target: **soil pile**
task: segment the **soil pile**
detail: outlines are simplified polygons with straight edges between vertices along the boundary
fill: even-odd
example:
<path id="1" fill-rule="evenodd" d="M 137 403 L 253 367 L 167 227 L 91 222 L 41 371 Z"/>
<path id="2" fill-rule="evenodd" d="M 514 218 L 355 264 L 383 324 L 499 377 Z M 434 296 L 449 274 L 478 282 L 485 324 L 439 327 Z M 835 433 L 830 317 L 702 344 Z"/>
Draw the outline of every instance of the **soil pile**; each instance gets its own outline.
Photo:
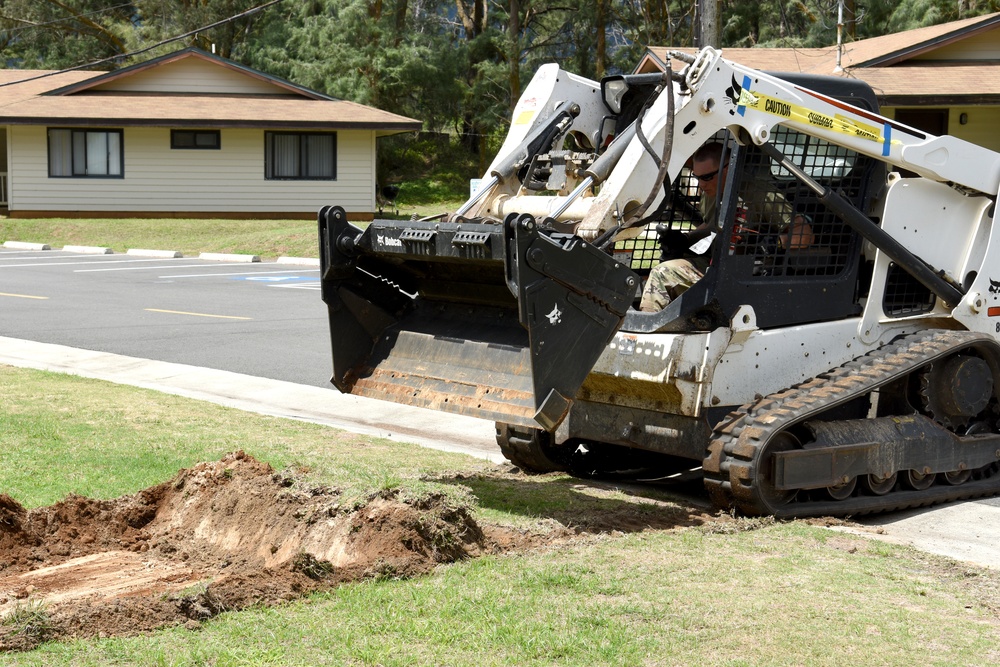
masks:
<path id="1" fill-rule="evenodd" d="M 74 496 L 52 506 L 27 511 L 10 497 L 0 494 L 0 650 L 23 650 L 53 638 L 131 634 L 181 622 L 192 627 L 222 611 L 290 600 L 337 583 L 373 576 L 410 576 L 426 572 L 436 565 L 516 546 L 518 536 L 479 526 L 463 507 L 450 506 L 442 496 L 406 503 L 390 492 L 374 495 L 366 502 L 343 507 L 338 489 L 310 488 L 239 451 L 219 461 L 184 469 L 174 479 L 131 496 L 106 501 Z"/>

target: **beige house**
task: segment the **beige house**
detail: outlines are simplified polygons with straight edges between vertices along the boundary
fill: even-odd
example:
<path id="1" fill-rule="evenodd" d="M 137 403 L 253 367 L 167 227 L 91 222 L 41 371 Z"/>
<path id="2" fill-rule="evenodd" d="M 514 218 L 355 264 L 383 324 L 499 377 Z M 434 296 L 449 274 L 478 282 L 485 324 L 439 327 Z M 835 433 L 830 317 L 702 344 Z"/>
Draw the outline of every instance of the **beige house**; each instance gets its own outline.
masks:
<path id="1" fill-rule="evenodd" d="M 421 122 L 351 102 L 338 100 L 196 49 L 187 49 L 114 72 L 0 70 L 0 204 L 14 217 L 172 216 L 177 217 L 313 217 L 323 205 L 341 204 L 354 219 L 370 219 L 376 208 L 376 137 L 421 129 Z"/>
<path id="2" fill-rule="evenodd" d="M 819 48 L 723 48 L 723 57 L 740 64 L 769 72 L 793 72 L 847 76 L 868 82 L 879 97 L 883 115 L 934 134 L 950 134 L 1000 152 L 1000 30 L 1000 12 L 978 17 L 844 44 L 840 50 L 835 46 Z M 668 47 L 653 47 L 648 50 L 636 71 L 645 72 L 662 71 Z"/>

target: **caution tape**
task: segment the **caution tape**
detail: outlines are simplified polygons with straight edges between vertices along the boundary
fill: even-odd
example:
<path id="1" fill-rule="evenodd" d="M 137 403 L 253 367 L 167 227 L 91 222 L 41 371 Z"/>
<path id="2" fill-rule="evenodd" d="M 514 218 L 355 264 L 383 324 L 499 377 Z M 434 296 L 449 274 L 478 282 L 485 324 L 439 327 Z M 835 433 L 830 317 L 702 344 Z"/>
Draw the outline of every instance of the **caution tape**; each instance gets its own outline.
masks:
<path id="1" fill-rule="evenodd" d="M 894 142 L 891 138 L 891 126 L 887 124 L 880 127 L 862 122 L 854 118 L 839 114 L 829 115 L 812 110 L 800 105 L 793 104 L 781 99 L 748 90 L 745 85 L 740 92 L 738 103 L 738 111 L 743 115 L 742 109 L 749 108 L 804 124 L 874 142 L 882 145 L 882 155 L 888 155 L 892 143 L 901 144 L 898 140 Z"/>

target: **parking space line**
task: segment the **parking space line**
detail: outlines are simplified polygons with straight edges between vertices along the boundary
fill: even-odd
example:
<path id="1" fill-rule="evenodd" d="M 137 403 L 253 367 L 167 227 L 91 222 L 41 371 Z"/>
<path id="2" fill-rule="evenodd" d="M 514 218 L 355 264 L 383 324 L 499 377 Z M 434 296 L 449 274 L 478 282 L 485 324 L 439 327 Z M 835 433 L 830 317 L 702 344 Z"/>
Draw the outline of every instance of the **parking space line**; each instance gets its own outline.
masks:
<path id="1" fill-rule="evenodd" d="M 28 264 L 4 264 L 0 263 L 0 269 L 9 268 L 21 268 L 39 266 L 60 266 L 83 265 L 106 264 L 127 263 L 150 262 L 168 262 L 173 260 L 165 259 L 142 259 L 120 260 L 111 260 L 103 259 L 104 256 L 95 256 L 88 261 L 56 262 L 48 262 Z M 115 270 L 113 269 L 98 269 L 101 270 Z M 150 268 L 158 268 L 156 267 L 147 267 Z M 157 267 L 161 269 L 165 267 Z"/>
<path id="2" fill-rule="evenodd" d="M 6 252 L 0 253 L 0 261 L 10 261 L 51 260 L 66 259 L 68 255 L 59 254 L 55 255 L 45 254 L 40 254 L 38 250 L 24 253 L 12 253 Z M 77 255 L 69 255 L 74 258 Z"/>
<path id="3" fill-rule="evenodd" d="M 160 309 L 146 308 L 145 311 L 159 313 L 174 314 L 224 319 L 245 320 L 252 320 L 252 317 L 234 316 L 211 314 L 191 312 Z"/>
<path id="4" fill-rule="evenodd" d="M 128 267 L 120 267 L 93 269 L 77 269 L 73 272 L 96 272 L 119 271 L 150 270 L 161 270 L 168 267 L 160 266 L 130 266 Z M 172 261 L 167 259 L 145 259 L 141 260 L 126 260 L 133 262 L 167 262 Z M 172 268 L 187 268 L 204 267 L 206 264 L 192 264 L 188 265 L 180 265 Z"/>
<path id="5" fill-rule="evenodd" d="M 28 253 L 0 253 L 0 261 L 10 261 L 21 262 L 34 260 L 36 261 L 49 263 L 53 261 L 94 257 L 98 253 L 68 252 L 58 251 L 32 251 Z M 105 253 L 97 256 L 104 257 L 115 253 Z"/>
<path id="6" fill-rule="evenodd" d="M 39 300 L 47 300 L 50 298 L 46 296 L 25 295 L 23 294 L 6 293 L 0 292 L 0 296 L 18 298 L 32 299 Z"/>
<path id="7" fill-rule="evenodd" d="M 175 274 L 158 276 L 158 278 L 190 278 L 205 277 L 228 276 L 253 275 L 278 274 L 313 273 L 319 272 L 317 269 L 290 270 L 286 269 L 278 271 L 258 271 L 236 272 L 221 272 L 198 274 Z M 175 267 L 178 268 L 188 268 L 186 267 Z"/>

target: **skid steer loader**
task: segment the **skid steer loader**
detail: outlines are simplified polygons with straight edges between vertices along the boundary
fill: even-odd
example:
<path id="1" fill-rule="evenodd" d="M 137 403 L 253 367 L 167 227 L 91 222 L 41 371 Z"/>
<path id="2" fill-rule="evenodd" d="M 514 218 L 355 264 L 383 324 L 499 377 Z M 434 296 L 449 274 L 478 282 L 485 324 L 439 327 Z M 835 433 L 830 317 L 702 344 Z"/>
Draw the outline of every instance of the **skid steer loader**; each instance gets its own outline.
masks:
<path id="1" fill-rule="evenodd" d="M 707 47 L 693 55 L 671 54 L 681 70 L 587 80 L 548 64 L 538 71 L 514 109 L 509 134 L 475 194 L 455 213 L 414 221 L 375 220 L 362 232 L 337 205 L 319 212 L 322 295 L 329 309 L 334 385 L 342 391 L 493 420 L 504 455 L 527 471 L 610 471 L 659 460 L 699 467 L 712 502 L 750 515 L 855 515 L 989 495 L 1000 491 L 1000 246 L 993 238 L 995 200 L 1000 188 L 1000 155 L 951 136 L 932 136 L 879 115 L 876 97 L 866 84 L 845 78 L 766 74 L 728 61 Z M 657 239 L 706 225 L 714 231 L 708 269 L 699 281 L 657 313 L 636 310 L 644 281 L 664 251 Z M 725 141 L 727 177 L 719 192 L 718 220 L 700 221 L 690 159 L 699 146 L 711 141 Z M 788 231 L 766 204 L 777 201 L 810 222 L 812 241 L 806 248 L 779 242 Z"/>

